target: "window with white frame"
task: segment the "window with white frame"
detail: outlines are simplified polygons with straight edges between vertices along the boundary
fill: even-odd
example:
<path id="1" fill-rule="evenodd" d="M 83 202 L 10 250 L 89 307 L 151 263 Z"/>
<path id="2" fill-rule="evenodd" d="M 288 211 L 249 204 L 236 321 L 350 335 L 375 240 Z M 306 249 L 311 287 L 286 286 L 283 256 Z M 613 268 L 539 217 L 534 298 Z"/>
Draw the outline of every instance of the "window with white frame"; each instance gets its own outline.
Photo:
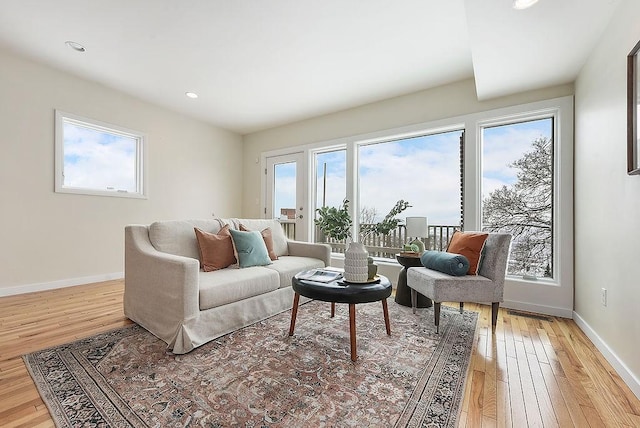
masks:
<path id="1" fill-rule="evenodd" d="M 339 206 L 346 197 L 346 148 L 317 152 L 314 157 L 315 173 L 315 208 L 319 208 L 325 206 Z"/>
<path id="2" fill-rule="evenodd" d="M 306 175 L 311 204 L 337 206 L 345 197 L 350 201 L 349 210 L 354 223 L 352 232 L 354 237 L 359 223 L 367 222 L 361 210 L 369 205 L 384 216 L 389 209 L 389 204 L 377 204 L 386 196 L 388 200 L 405 199 L 422 212 L 405 211 L 398 217 L 415 216 L 428 217 L 430 244 L 437 249 L 445 249 L 450 237 L 443 233 L 441 240 L 431 226 L 454 224 L 468 231 L 497 230 L 509 232 L 513 237 L 505 288 L 505 301 L 520 309 L 571 317 L 573 303 L 573 96 L 523 104 L 393 129 L 317 143 L 305 147 L 313 171 Z M 394 147 L 393 141 L 421 136 L 438 137 L 439 133 L 451 138 L 432 145 L 417 141 L 412 142 L 416 147 Z M 345 243 L 333 241 L 327 241 L 336 253 L 344 251 Z M 452 214 L 459 211 L 460 204 L 453 205 L 462 196 L 463 219 L 459 219 Z M 380 251 L 397 252 L 401 250 L 384 242 Z M 434 172 L 445 165 L 448 178 Z M 511 196 L 511 206 L 501 206 L 505 196 Z M 445 203 L 437 194 L 448 193 L 450 203 Z M 393 166 L 402 166 L 402 175 L 394 175 Z M 428 183 L 436 193 L 427 193 L 422 186 Z M 313 216 L 307 216 L 310 231 L 313 226 Z M 377 250 L 374 243 L 366 247 L 375 254 Z M 428 156 L 430 149 L 447 150 L 443 153 L 434 151 Z"/>
<path id="3" fill-rule="evenodd" d="M 144 135 L 139 132 L 56 110 L 55 163 L 55 192 L 93 195 L 141 198 L 145 197 L 143 174 Z"/>
<path id="4" fill-rule="evenodd" d="M 339 208 L 345 198 L 349 201 L 354 225 L 359 231 L 356 239 L 364 243 L 372 256 L 395 261 L 395 255 L 407 241 L 404 219 L 408 216 L 424 217 L 429 220 L 428 234 L 419 238 L 426 242 L 428 248 L 441 248 L 454 230 L 461 228 L 461 207 L 462 197 L 461 190 L 463 129 L 455 127 L 444 130 L 436 129 L 390 135 L 385 137 L 352 141 L 338 148 L 322 148 L 313 151 L 315 211 L 322 206 Z M 367 233 L 366 228 L 381 221 L 401 200 L 408 202 L 410 207 L 396 217 L 400 220 L 398 227 L 386 234 Z M 328 238 L 316 230 L 315 241 L 330 243 L 334 252 L 342 252 L 346 246 L 344 242 Z M 350 167 L 349 156 L 357 159 L 357 167 Z M 348 183 L 357 183 L 355 193 Z"/>
<path id="5" fill-rule="evenodd" d="M 572 96 L 508 107 L 384 131 L 332 140 L 307 147 L 313 171 L 309 176 L 308 188 L 313 211 L 322 206 L 339 206 L 343 199 L 348 198 L 354 237 L 360 224 L 380 220 L 398 199 L 408 200 L 412 207 L 398 216 L 403 219 L 407 216 L 428 217 L 430 247 L 445 250 L 453 229 L 499 231 L 511 233 L 513 237 L 508 276 L 523 283 L 535 279 L 538 284 L 555 285 L 572 282 L 573 251 L 572 247 L 573 191 L 572 175 L 573 113 Z M 391 255 L 399 246 L 380 241 L 367 246 L 380 246 Z M 334 252 L 343 252 L 344 242 L 323 241 L 331 244 Z M 315 240 L 323 239 L 316 229 Z M 510 205 L 504 202 L 509 195 Z M 313 215 L 309 222 L 313 229 Z"/>
<path id="6" fill-rule="evenodd" d="M 507 271 L 508 275 L 536 278 L 553 278 L 553 252 L 554 230 L 553 225 L 554 203 L 554 137 L 554 117 L 550 116 L 537 119 L 523 119 L 482 127 L 482 227 L 483 231 L 510 233 L 512 237 L 511 252 Z"/>
<path id="7" fill-rule="evenodd" d="M 406 210 L 397 216 L 401 221 L 397 229 L 384 236 L 370 235 L 362 238 L 369 247 L 369 251 L 377 257 L 395 259 L 395 249 L 400 249 L 408 240 L 405 230 L 405 217 L 423 217 L 428 225 L 427 236 L 418 237 L 424 241 L 428 249 L 440 248 L 442 237 L 453 233 L 453 230 L 460 229 L 462 216 L 461 207 L 462 198 L 461 185 L 461 177 L 463 133 L 461 129 L 443 132 L 428 132 L 400 138 L 396 137 L 369 143 L 358 144 L 358 202 L 360 227 L 381 221 L 399 201 L 406 201 L 410 205 Z M 375 251 L 375 247 L 390 248 L 393 250 Z"/>

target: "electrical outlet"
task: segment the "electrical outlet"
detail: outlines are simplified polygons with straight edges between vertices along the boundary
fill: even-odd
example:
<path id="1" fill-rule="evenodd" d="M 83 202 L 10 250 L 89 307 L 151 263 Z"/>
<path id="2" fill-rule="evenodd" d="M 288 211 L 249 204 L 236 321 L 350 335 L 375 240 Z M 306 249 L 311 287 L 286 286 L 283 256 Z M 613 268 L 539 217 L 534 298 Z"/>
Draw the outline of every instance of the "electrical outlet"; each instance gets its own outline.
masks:
<path id="1" fill-rule="evenodd" d="M 606 288 L 602 288 L 601 291 L 601 303 L 603 306 L 607 306 L 607 290 Z"/>

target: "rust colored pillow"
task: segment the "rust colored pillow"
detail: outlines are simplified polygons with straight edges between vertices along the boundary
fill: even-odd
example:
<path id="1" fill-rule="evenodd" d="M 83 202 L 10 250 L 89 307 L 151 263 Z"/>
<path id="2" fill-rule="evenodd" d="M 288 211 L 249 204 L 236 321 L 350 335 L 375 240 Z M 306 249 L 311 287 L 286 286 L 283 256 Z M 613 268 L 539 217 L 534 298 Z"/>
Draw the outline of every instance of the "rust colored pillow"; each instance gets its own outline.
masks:
<path id="1" fill-rule="evenodd" d="M 271 229 L 268 227 L 260 232 L 262 236 L 266 246 L 268 253 L 269 257 L 272 261 L 275 260 L 279 260 L 274 250 L 273 238 Z M 242 224 L 241 223 L 239 229 L 242 231 L 251 231 L 247 227 Z"/>
<path id="2" fill-rule="evenodd" d="M 469 275 L 477 275 L 481 261 L 482 253 L 488 235 L 487 233 L 465 232 L 455 231 L 446 251 L 450 253 L 460 254 L 466 257 L 469 262 L 469 269 L 467 273 Z"/>
<path id="3" fill-rule="evenodd" d="M 223 269 L 237 263 L 234 251 L 231 235 L 229 231 L 229 226 L 225 225 L 217 234 L 210 233 L 194 228 L 198 244 L 200 259 L 200 263 L 203 270 L 207 272 Z"/>

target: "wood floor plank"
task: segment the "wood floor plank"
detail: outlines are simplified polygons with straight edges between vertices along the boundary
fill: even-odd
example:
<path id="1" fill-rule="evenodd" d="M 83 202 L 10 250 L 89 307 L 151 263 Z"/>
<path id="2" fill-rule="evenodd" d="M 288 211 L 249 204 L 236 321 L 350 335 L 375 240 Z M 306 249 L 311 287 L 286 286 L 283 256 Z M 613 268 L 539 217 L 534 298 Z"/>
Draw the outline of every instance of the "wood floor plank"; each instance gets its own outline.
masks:
<path id="1" fill-rule="evenodd" d="M 516 344 L 517 361 L 523 397 L 527 418 L 527 426 L 531 428 L 543 426 L 542 421 L 541 412 L 534 387 L 526 351 L 524 343 L 520 342 Z"/>
<path id="2" fill-rule="evenodd" d="M 497 422 L 495 419 L 485 416 L 484 415 L 482 419 L 482 423 L 481 427 L 484 428 L 494 428 L 497 426 Z"/>
<path id="3" fill-rule="evenodd" d="M 630 406 L 625 406 L 626 399 L 624 391 L 620 389 L 613 379 L 609 376 L 609 372 L 602 366 L 591 350 L 591 344 L 583 333 L 574 329 L 566 323 L 559 323 L 559 327 L 569 339 L 569 342 L 577 357 L 585 367 L 585 372 L 591 381 L 585 384 L 585 388 L 589 395 L 593 404 L 605 421 L 611 422 L 625 426 L 633 426 L 633 420 L 628 416 L 628 412 L 631 411 Z"/>
<path id="4" fill-rule="evenodd" d="M 504 320 L 505 343 L 507 357 L 516 358 L 515 345 L 515 340 L 512 325 L 512 317 L 505 317 Z"/>
<path id="5" fill-rule="evenodd" d="M 535 353 L 537 359 L 540 363 L 544 363 L 548 364 L 548 358 L 543 345 L 543 340 L 540 336 L 540 331 L 545 332 L 538 326 L 533 326 L 530 330 L 531 335 Z"/>
<path id="6" fill-rule="evenodd" d="M 522 334 L 520 330 L 520 322 L 518 317 L 516 316 L 512 316 L 510 317 L 511 323 L 511 329 L 514 342 L 522 342 Z"/>
<path id="7" fill-rule="evenodd" d="M 500 309 L 495 333 L 491 331 L 491 306 L 466 302 L 464 309 L 479 312 L 477 327 L 458 426 L 466 428 L 551 426 L 570 427 L 640 426 L 640 401 L 572 320 L 552 317 L 547 321 L 510 314 L 504 308 Z M 2 427 L 53 427 L 53 422 L 21 358 L 23 354 L 72 341 L 132 323 L 124 316 L 122 304 L 124 281 L 114 280 L 100 283 L 0 298 L 0 419 Z M 458 303 L 449 304 L 457 309 Z"/>
<path id="8" fill-rule="evenodd" d="M 498 381 L 496 387 L 496 424 L 498 428 L 512 428 L 513 426 L 511 415 L 511 410 L 509 394 L 509 386 L 507 382 L 502 381 Z"/>
<path id="9" fill-rule="evenodd" d="M 559 388 L 567 406 L 567 409 L 573 422 L 573 426 L 580 428 L 589 426 L 586 416 L 583 412 L 582 407 L 573 393 L 571 385 L 568 379 L 563 377 L 555 377 Z"/>
<path id="10" fill-rule="evenodd" d="M 458 424 L 458 428 L 466 428 L 467 426 L 466 421 L 467 423 L 467 413 L 464 411 L 462 411 L 459 416 Z"/>
<path id="11" fill-rule="evenodd" d="M 497 417 L 497 411 L 496 407 L 497 405 L 496 390 L 497 386 L 496 373 L 496 360 L 492 359 L 486 360 L 485 370 L 485 374 L 483 396 L 483 406 L 482 413 L 484 417 L 487 417 L 495 420 Z"/>
<path id="12" fill-rule="evenodd" d="M 472 379 L 470 380 L 471 386 L 471 395 L 467 417 L 466 425 L 470 427 L 478 427 L 482 426 L 483 397 L 485 373 L 481 371 L 474 370 L 472 374 Z"/>
<path id="13" fill-rule="evenodd" d="M 508 376 L 509 394 L 509 399 L 511 410 L 511 419 L 514 427 L 522 427 L 527 426 L 527 416 L 524 403 L 524 399 L 521 384 L 520 376 L 517 359 L 512 357 L 507 357 L 507 361 L 509 377 Z"/>
<path id="14" fill-rule="evenodd" d="M 541 363 L 540 365 L 540 369 L 554 412 L 557 421 L 560 427 L 566 427 L 575 426 L 570 415 L 567 405 L 558 385 L 557 381 L 549 364 Z"/>
<path id="15" fill-rule="evenodd" d="M 557 427 L 559 426 L 551 400 L 551 398 L 546 386 L 543 376 L 541 372 L 540 364 L 544 364 L 537 359 L 535 354 L 528 354 L 527 356 L 529 364 L 528 365 L 530 370 L 534 388 L 542 421 L 543 427 Z"/>

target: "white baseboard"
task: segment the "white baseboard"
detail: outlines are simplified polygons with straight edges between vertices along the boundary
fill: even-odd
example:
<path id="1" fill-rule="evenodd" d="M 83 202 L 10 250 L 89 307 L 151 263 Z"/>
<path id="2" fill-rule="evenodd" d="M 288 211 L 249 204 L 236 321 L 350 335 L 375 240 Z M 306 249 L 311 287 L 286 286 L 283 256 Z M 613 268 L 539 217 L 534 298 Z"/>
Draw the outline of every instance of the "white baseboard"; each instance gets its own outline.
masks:
<path id="1" fill-rule="evenodd" d="M 587 336 L 601 353 L 636 396 L 640 400 L 640 381 L 629 369 L 626 365 L 587 323 L 580 315 L 575 312 L 573 314 L 574 320 L 578 326 Z"/>
<path id="2" fill-rule="evenodd" d="M 515 301 L 511 301 L 505 300 L 500 306 L 505 308 L 518 310 L 553 316 L 555 316 L 572 319 L 574 313 L 572 309 L 534 304 L 525 302 Z"/>
<path id="3" fill-rule="evenodd" d="M 41 283 L 28 284 L 24 285 L 0 288 L 0 297 L 29 293 L 62 288 L 73 286 L 119 279 L 124 278 L 124 272 L 117 272 L 115 273 L 111 273 L 85 277 L 67 279 Z"/>

